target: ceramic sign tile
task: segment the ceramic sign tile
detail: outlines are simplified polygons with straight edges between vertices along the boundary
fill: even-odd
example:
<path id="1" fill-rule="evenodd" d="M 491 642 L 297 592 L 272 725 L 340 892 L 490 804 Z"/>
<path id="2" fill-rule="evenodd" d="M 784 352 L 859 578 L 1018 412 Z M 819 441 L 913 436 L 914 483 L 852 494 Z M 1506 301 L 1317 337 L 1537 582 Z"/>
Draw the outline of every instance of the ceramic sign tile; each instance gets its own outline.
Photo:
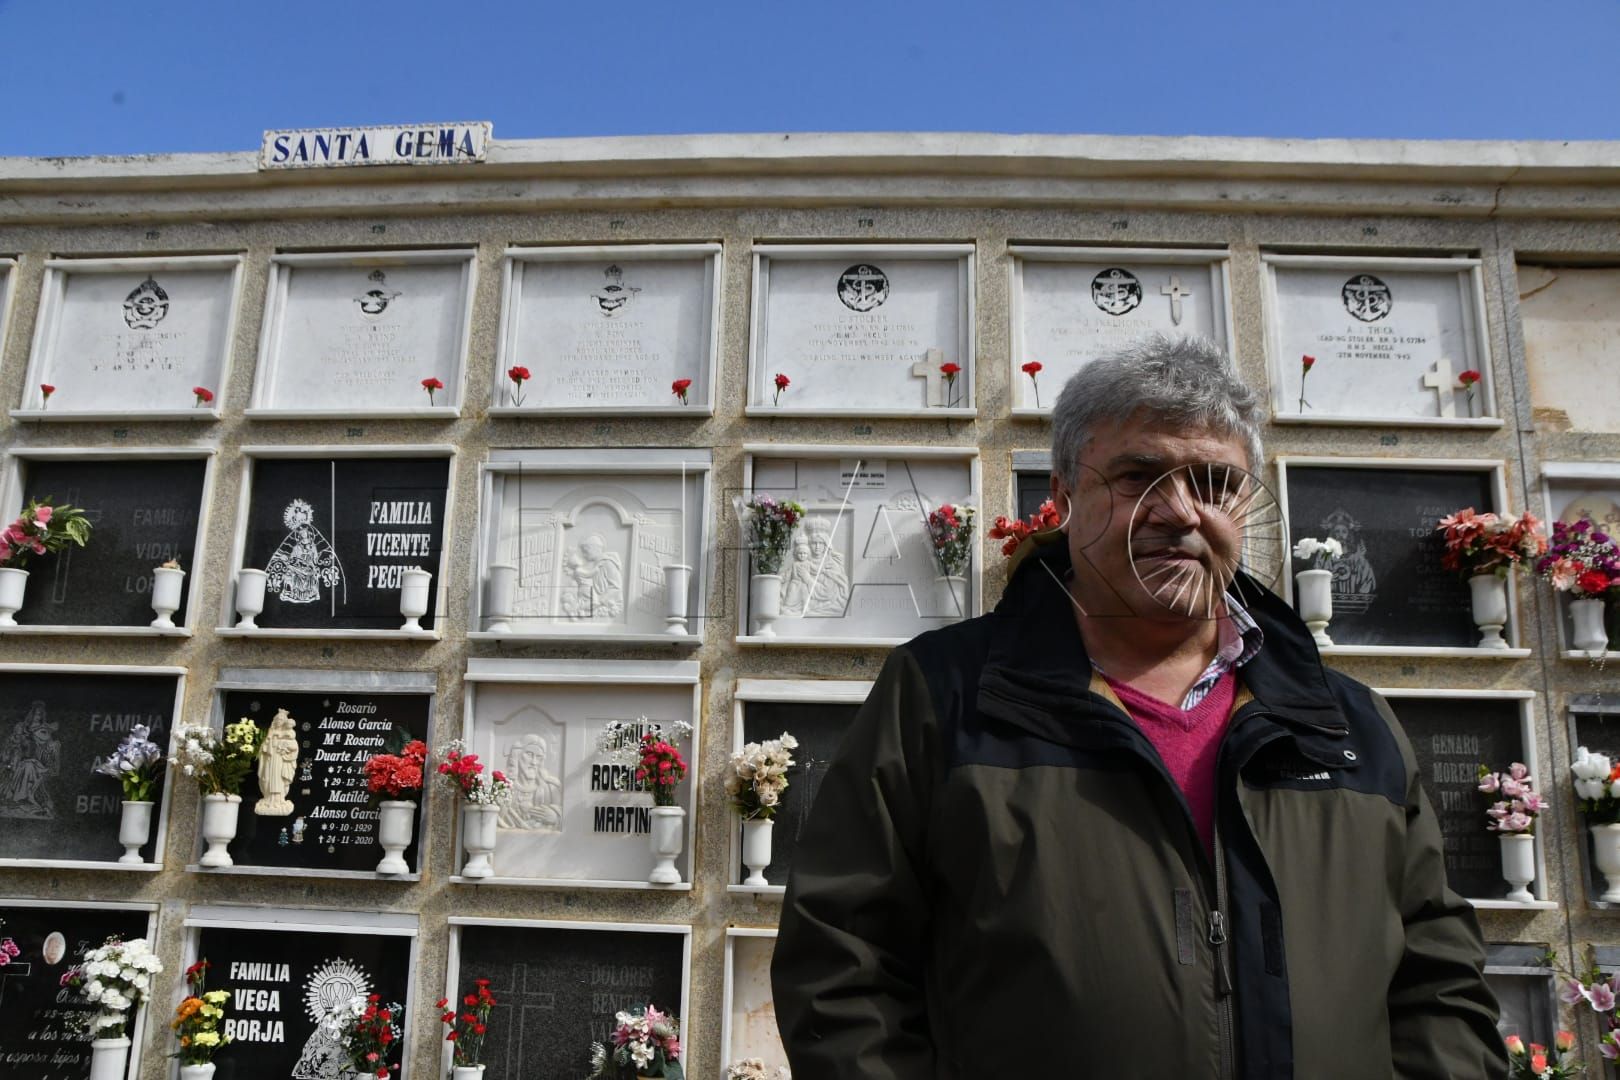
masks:
<path id="1" fill-rule="evenodd" d="M 673 245 L 612 249 L 519 250 L 511 253 L 494 403 L 497 408 L 581 412 L 637 412 L 687 409 L 700 414 L 712 410 L 719 245 Z M 508 376 L 513 367 L 527 368 L 530 378 L 520 384 Z M 673 388 L 676 380 L 690 380 L 684 404 Z"/>
<path id="2" fill-rule="evenodd" d="M 359 414 L 459 407 L 469 326 L 473 252 L 354 255 L 277 256 L 273 261 L 253 406 L 256 411 L 282 413 Z M 422 380 L 434 377 L 445 385 L 429 398 Z"/>
<path id="3" fill-rule="evenodd" d="M 500 809 L 494 865 L 497 878 L 646 883 L 654 862 L 650 849 L 652 795 L 627 789 L 628 769 L 612 763 L 598 747 L 598 739 L 609 720 L 633 725 L 645 719 L 672 731 L 674 722 L 695 720 L 692 685 L 572 685 L 537 683 L 476 683 L 467 742 L 480 759 L 505 772 L 512 784 L 511 798 Z M 692 810 L 695 777 L 678 786 L 678 804 Z M 691 881 L 689 843 L 676 861 L 683 881 Z M 675 743 L 684 756 L 691 761 L 692 739 Z"/>
<path id="4" fill-rule="evenodd" d="M 950 248 L 809 250 L 757 247 L 753 338 L 748 405 L 752 413 L 929 415 L 953 410 L 971 414 L 973 399 L 971 250 Z M 779 391 L 779 376 L 788 380 Z"/>
<path id="5" fill-rule="evenodd" d="M 1476 260 L 1337 260 L 1318 256 L 1265 256 L 1270 288 L 1267 311 L 1275 419 L 1282 421 L 1306 420 L 1463 422 L 1494 416 L 1489 355 L 1483 336 L 1483 297 Z M 1470 384 L 1464 372 L 1477 374 L 1479 381 Z M 1307 373 L 1302 357 L 1315 358 Z"/>
<path id="6" fill-rule="evenodd" d="M 1530 391 L 1536 427 L 1553 431 L 1620 432 L 1620 269 L 1519 265 L 1519 305 Z"/>
<path id="7" fill-rule="evenodd" d="M 851 448 L 846 457 L 754 457 L 750 493 L 802 504 L 806 516 L 794 531 L 780 573 L 780 613 L 771 627 L 779 639 L 816 641 L 909 639 L 917 634 L 975 614 L 973 588 L 979 569 L 976 556 L 964 581 L 947 581 L 936 553 L 927 517 L 942 504 L 977 507 L 972 461 L 964 458 L 903 457 Z M 979 551 L 985 523 L 980 513 L 973 549 Z M 751 634 L 759 636 L 759 610 L 750 610 Z M 752 560 L 744 556 L 745 573 L 753 573 Z"/>
<path id="8" fill-rule="evenodd" d="M 231 345 L 239 264 L 238 257 L 206 257 L 165 261 L 119 260 L 56 261 L 49 264 L 21 412 L 63 417 L 78 414 L 138 417 L 143 414 L 215 415 Z M 216 400 L 197 409 L 196 386 L 207 390 Z M 47 403 L 40 384 L 55 387 Z"/>
<path id="9" fill-rule="evenodd" d="M 496 595 L 497 585 L 485 587 L 483 621 L 511 633 L 579 637 L 700 633 L 701 566 L 707 452 L 693 453 L 689 471 L 567 472 L 561 467 L 498 472 L 492 476 L 485 522 L 485 544 L 491 566 L 506 567 L 514 583 L 509 597 Z M 672 610 L 683 617 L 672 624 Z"/>
<path id="10" fill-rule="evenodd" d="M 1014 247 L 1014 272 L 1012 372 L 1015 411 L 1038 410 L 1049 412 L 1066 380 L 1089 361 L 1109 354 L 1150 333 L 1203 336 L 1229 349 L 1224 251 L 1191 252 Z M 1033 381 L 1021 368 L 1031 360 L 1043 365 Z"/>

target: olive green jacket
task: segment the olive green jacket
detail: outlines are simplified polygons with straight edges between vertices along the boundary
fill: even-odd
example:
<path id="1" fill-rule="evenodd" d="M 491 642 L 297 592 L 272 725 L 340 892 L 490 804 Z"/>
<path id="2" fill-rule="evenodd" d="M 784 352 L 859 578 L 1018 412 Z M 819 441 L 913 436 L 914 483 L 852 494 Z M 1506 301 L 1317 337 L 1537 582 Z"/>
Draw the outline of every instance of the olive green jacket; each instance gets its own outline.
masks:
<path id="1" fill-rule="evenodd" d="M 1420 788 L 1412 751 L 1387 705 L 1364 686 L 1323 668 L 1309 634 L 1283 602 L 1245 581 L 1266 644 L 1240 672 L 1243 691 L 1220 750 L 1215 858 L 1206 855 L 1181 794 L 1150 743 L 1117 704 L 1096 691 L 1068 599 L 1041 563 L 1060 577 L 1069 569 L 1063 552 L 1048 552 L 1021 565 L 995 613 L 922 636 L 892 653 L 823 782 L 793 860 L 772 970 L 776 1015 L 796 1080 L 1026 1077 L 1042 1075 L 1166 1078 L 1498 1078 L 1508 1071 L 1494 1000 L 1482 977 L 1483 944 L 1470 906 L 1447 888 L 1437 821 Z"/>

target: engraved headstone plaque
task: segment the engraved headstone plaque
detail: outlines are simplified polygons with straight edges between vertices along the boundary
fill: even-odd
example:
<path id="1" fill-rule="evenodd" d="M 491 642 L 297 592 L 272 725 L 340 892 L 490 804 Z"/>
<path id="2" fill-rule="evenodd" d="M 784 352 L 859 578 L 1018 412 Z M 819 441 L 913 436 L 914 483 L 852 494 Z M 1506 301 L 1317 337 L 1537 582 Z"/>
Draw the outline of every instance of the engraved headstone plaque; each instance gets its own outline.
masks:
<path id="1" fill-rule="evenodd" d="M 82 671 L 15 670 L 0 672 L 0 858 L 13 859 L 116 862 L 124 852 L 117 840 L 123 791 L 118 780 L 92 772 L 95 762 L 110 755 L 137 724 L 150 728 L 149 739 L 167 752 L 176 700 L 177 675 L 93 674 Z M 154 858 L 159 830 L 155 819 L 151 837 L 141 853 L 148 862 Z M 158 777 L 152 800 L 161 804 L 167 770 Z"/>
<path id="2" fill-rule="evenodd" d="M 509 254 L 510 277 L 495 386 L 495 407 L 575 412 L 711 411 L 720 248 L 713 244 L 584 249 L 517 249 Z M 519 385 L 507 376 L 513 366 L 527 367 L 531 379 Z M 684 404 L 672 388 L 677 380 L 690 380 Z"/>
<path id="3" fill-rule="evenodd" d="M 753 334 L 748 405 L 752 413 L 916 415 L 973 409 L 973 364 L 970 248 L 922 246 L 848 249 L 757 247 Z M 778 375 L 787 378 L 786 388 L 779 388 Z"/>
<path id="4" fill-rule="evenodd" d="M 360 415 L 438 407 L 459 408 L 469 329 L 474 255 L 469 250 L 351 255 L 279 255 L 274 258 L 252 410 L 261 412 Z M 432 377 L 445 384 L 430 397 L 422 383 Z"/>
<path id="5" fill-rule="evenodd" d="M 1288 464 L 1284 479 L 1290 536 L 1338 539 L 1346 554 L 1333 563 L 1333 615 L 1329 631 L 1336 645 L 1472 647 L 1478 643 L 1467 584 L 1459 575 L 1442 567 L 1443 544 L 1434 527 L 1441 518 L 1467 506 L 1482 512 L 1496 508 L 1492 473 L 1487 470 L 1426 468 L 1421 466 L 1385 468 Z"/>
<path id="6" fill-rule="evenodd" d="M 651 1004 L 663 1012 L 679 1015 L 682 1005 L 685 934 L 621 930 L 495 925 L 461 925 L 459 931 L 459 990 L 475 977 L 491 979 L 490 989 L 499 1002 L 494 1008 L 483 1058 L 486 1080 L 576 1080 L 588 1072 L 590 1043 L 610 1041 L 617 1012 Z"/>
<path id="7" fill-rule="evenodd" d="M 156 567 L 174 559 L 188 575 L 181 593 L 181 606 L 172 617 L 177 627 L 186 625 L 191 578 L 197 567 L 198 532 L 207 462 L 202 458 L 129 460 L 40 458 L 23 463 L 22 501 L 50 498 L 54 505 L 69 504 L 84 509 L 93 529 L 88 546 L 68 546 L 60 552 L 31 559 L 23 609 L 16 613 L 17 622 L 28 625 L 147 626 L 154 619 L 151 597 Z"/>
<path id="8" fill-rule="evenodd" d="M 1458 259 L 1371 260 L 1300 256 L 1266 255 L 1270 293 L 1268 308 L 1274 414 L 1279 421 L 1304 419 L 1464 421 L 1494 416 L 1478 260 Z M 1302 356 L 1315 358 L 1307 374 L 1303 369 Z M 1480 380 L 1470 384 L 1463 373 L 1476 373 Z"/>
<path id="9" fill-rule="evenodd" d="M 1050 411 L 1065 381 L 1088 362 L 1111 353 L 1150 333 L 1201 335 L 1227 348 L 1225 252 L 1142 249 L 1078 249 L 1055 247 L 1017 246 L 1010 249 L 1013 260 L 1013 409 Z M 1030 360 L 1042 363 L 1039 407 L 1036 402 L 1035 384 L 1019 369 Z"/>
<path id="10" fill-rule="evenodd" d="M 31 359 L 20 412 L 31 415 L 63 417 L 77 414 L 126 417 L 161 415 L 183 419 L 215 416 L 233 331 L 240 257 L 210 256 L 165 260 L 57 260 L 49 262 Z M 214 402 L 197 408 L 197 386 L 214 395 Z M 56 388 L 46 402 L 41 383 Z"/>

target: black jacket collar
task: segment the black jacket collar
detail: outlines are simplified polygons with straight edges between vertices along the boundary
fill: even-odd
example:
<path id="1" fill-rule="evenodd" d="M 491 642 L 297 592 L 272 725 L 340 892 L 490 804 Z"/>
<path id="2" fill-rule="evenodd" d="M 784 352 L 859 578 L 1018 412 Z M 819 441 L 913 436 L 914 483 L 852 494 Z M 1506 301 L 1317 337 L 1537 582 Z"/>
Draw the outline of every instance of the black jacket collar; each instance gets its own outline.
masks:
<path id="1" fill-rule="evenodd" d="M 992 694 L 1047 714 L 1059 715 L 1103 704 L 1090 690 L 1092 671 L 1075 618 L 1073 602 L 1064 586 L 1072 565 L 1065 545 L 1060 542 L 1045 545 L 1021 561 L 991 618 L 994 627 L 982 681 Z M 1262 650 L 1242 668 L 1242 682 L 1265 711 L 1317 733 L 1341 734 L 1348 726 L 1328 685 L 1315 642 L 1290 606 L 1245 575 L 1234 587 L 1266 637 Z"/>

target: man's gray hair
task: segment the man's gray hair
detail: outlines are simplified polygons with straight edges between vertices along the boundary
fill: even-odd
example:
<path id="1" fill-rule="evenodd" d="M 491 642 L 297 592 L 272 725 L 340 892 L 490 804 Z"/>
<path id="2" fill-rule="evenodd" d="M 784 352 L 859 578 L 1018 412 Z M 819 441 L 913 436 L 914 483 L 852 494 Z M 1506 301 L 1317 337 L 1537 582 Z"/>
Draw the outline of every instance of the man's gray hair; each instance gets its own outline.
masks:
<path id="1" fill-rule="evenodd" d="M 1074 488 L 1080 455 L 1100 425 L 1142 414 L 1146 420 L 1174 428 L 1238 437 L 1246 446 L 1250 471 L 1258 471 L 1264 459 L 1259 428 L 1261 407 L 1258 395 L 1239 379 L 1223 351 L 1210 340 L 1194 336 L 1171 337 L 1154 333 L 1113 354 L 1087 364 L 1066 382 L 1053 411 L 1052 468 L 1066 487 Z"/>

